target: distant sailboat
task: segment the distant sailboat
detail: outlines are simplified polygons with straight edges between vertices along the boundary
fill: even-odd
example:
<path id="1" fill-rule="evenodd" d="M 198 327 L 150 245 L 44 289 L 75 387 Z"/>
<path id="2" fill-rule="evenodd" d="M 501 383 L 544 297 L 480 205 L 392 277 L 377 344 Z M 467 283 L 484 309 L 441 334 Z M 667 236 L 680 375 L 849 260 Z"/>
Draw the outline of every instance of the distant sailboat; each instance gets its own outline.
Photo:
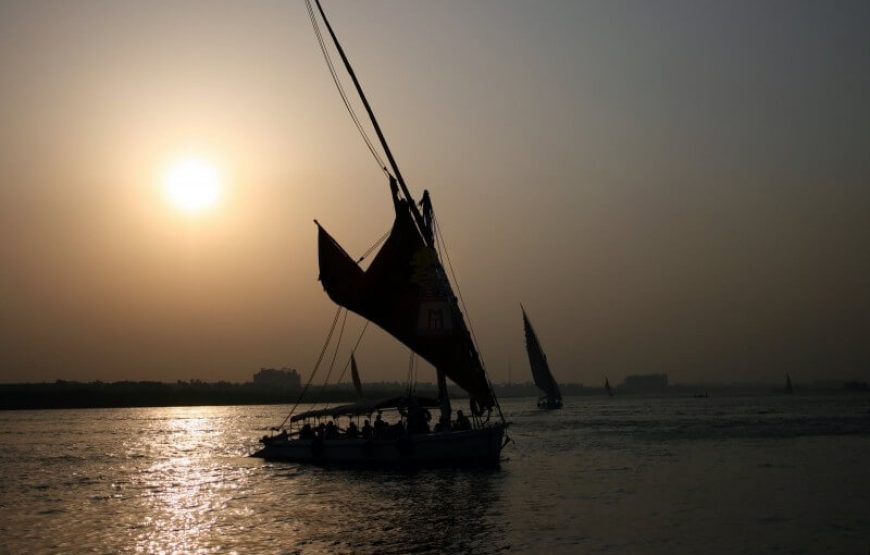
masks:
<path id="1" fill-rule="evenodd" d="M 538 407 L 548 409 L 555 409 L 562 408 L 562 399 L 558 385 L 552 375 L 545 355 L 533 328 L 523 307 L 521 306 L 523 317 L 526 345 L 533 377 L 535 383 L 542 393 L 538 401 Z"/>
<path id="2" fill-rule="evenodd" d="M 788 373 L 786 376 L 786 383 L 785 390 L 786 394 L 793 394 L 794 390 L 792 382 Z"/>
<path id="3" fill-rule="evenodd" d="M 611 386 L 610 386 L 608 378 L 606 376 L 605 380 L 605 384 L 604 386 L 606 391 L 608 395 L 612 397 L 614 395 Z"/>
<path id="4" fill-rule="evenodd" d="M 355 356 L 351 353 L 351 372 L 353 384 L 358 396 L 362 397 L 362 387 Z"/>

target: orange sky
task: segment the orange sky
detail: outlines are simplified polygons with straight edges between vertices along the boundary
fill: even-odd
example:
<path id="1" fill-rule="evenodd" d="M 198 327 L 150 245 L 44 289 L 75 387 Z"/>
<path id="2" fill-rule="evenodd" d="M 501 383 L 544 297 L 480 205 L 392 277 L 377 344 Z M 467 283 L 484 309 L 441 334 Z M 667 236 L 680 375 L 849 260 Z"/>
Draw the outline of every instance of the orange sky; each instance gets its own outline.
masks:
<path id="1" fill-rule="evenodd" d="M 525 303 L 558 379 L 596 385 L 637 372 L 668 372 L 675 381 L 801 379 L 870 378 L 870 244 L 870 107 L 870 41 L 867 3 L 728 5 L 691 2 L 548 2 L 325 3 L 376 111 L 414 194 L 429 188 L 492 380 L 505 381 L 509 362 L 516 382 L 527 372 L 519 304 Z M 158 379 L 246 380 L 260 366 L 293 366 L 306 374 L 317 356 L 335 309 L 316 280 L 315 217 L 354 255 L 361 255 L 392 223 L 387 184 L 350 122 L 326 70 L 302 2 L 6 2 L 0 12 L 0 381 Z M 212 160 L 223 178 L 223 196 L 216 207 L 193 217 L 168 204 L 161 188 L 168 166 L 191 153 Z M 373 333 L 357 355 L 366 381 L 404 379 L 408 353 L 383 333 Z M 347 341 L 363 324 L 351 316 Z"/>

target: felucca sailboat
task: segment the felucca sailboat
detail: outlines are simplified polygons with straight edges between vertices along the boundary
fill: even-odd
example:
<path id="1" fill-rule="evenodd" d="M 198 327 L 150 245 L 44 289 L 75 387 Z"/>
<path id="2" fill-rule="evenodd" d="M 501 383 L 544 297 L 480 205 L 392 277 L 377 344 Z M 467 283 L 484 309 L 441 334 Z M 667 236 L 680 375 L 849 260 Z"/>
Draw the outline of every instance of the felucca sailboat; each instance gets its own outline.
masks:
<path id="1" fill-rule="evenodd" d="M 367 269 L 363 269 L 317 221 L 320 281 L 327 295 L 338 305 L 376 324 L 436 368 L 438 399 L 428 399 L 410 394 L 376 402 L 363 402 L 289 415 L 277 430 L 281 433 L 262 438 L 263 448 L 254 455 L 268 459 L 382 466 L 396 464 L 419 465 L 497 465 L 506 439 L 505 422 L 479 354 L 442 262 L 438 246 L 442 246 L 430 194 L 424 191 L 419 205 L 411 194 L 357 78 L 318 0 L 313 0 L 367 112 L 389 165 L 381 164 L 388 178 L 390 200 L 396 213 L 391 230 Z M 345 104 L 358 124 L 332 65 L 311 1 L 306 2 L 315 32 Z M 466 392 L 469 399 L 468 416 L 458 409 L 454 416 L 447 390 L 447 377 Z M 368 419 L 360 431 L 354 423 L 343 430 L 335 423 L 346 417 L 352 420 L 378 413 L 374 428 L 369 428 Z M 381 413 L 394 410 L 399 416 L 392 425 L 380 424 Z M 434 429 L 429 430 L 430 409 L 439 413 Z M 359 124 L 359 129 L 377 160 L 378 155 Z M 323 419 L 331 419 L 325 429 L 317 425 Z"/>
<path id="2" fill-rule="evenodd" d="M 362 389 L 362 385 L 359 373 L 358 368 L 354 354 L 352 352 L 351 357 L 351 366 L 352 382 L 355 390 L 358 396 L 361 397 L 363 393 Z"/>
<path id="3" fill-rule="evenodd" d="M 536 385 L 542 393 L 538 401 L 538 407 L 546 409 L 557 409 L 562 408 L 562 401 L 560 389 L 551 372 L 546 357 L 525 310 L 521 307 L 522 311 L 527 351 L 533 378 Z"/>

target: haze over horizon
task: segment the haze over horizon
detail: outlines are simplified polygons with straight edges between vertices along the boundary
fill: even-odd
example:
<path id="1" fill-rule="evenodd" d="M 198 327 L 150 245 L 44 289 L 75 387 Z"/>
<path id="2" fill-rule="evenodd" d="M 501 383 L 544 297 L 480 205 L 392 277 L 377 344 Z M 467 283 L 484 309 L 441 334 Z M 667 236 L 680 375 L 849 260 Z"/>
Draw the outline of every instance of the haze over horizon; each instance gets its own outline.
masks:
<path id="1" fill-rule="evenodd" d="M 761 381 L 870 378 L 870 3 L 552 2 L 541 5 L 521 1 L 325 3 L 325 8 L 362 82 L 414 196 L 428 188 L 491 380 L 523 382 L 527 367 L 519 302 L 528 310 L 558 381 L 596 385 L 636 373 L 667 372 L 673 381 Z M 244 381 L 261 366 L 291 366 L 308 376 L 336 310 L 317 280 L 315 217 L 355 258 L 362 255 L 393 223 L 388 185 L 350 121 L 327 71 L 302 2 L 2 2 L 0 13 L 0 382 L 190 379 Z M 407 375 L 408 351 L 383 332 L 369 331 L 357 354 L 364 381 L 401 380 Z M 217 187 L 214 197 L 176 195 L 171 183 L 178 174 Z M 351 314 L 336 365 L 342 366 L 364 322 Z M 421 368 L 420 381 L 435 380 Z"/>

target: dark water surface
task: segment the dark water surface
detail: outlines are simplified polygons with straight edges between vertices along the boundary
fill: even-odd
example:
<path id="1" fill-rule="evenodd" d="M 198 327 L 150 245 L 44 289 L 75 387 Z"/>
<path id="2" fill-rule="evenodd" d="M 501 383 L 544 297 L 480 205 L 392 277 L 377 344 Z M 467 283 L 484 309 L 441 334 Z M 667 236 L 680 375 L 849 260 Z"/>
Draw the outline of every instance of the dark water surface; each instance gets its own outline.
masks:
<path id="1" fill-rule="evenodd" d="M 546 412 L 534 408 L 534 399 L 510 399 L 503 403 L 515 442 L 504 451 L 507 459 L 497 471 L 349 471 L 265 462 L 245 456 L 256 448 L 256 439 L 285 416 L 286 406 L 154 408 L 0 412 L 0 553 L 547 553 L 870 553 L 870 397 L 864 395 L 707 398 L 567 397 L 565 410 Z"/>

